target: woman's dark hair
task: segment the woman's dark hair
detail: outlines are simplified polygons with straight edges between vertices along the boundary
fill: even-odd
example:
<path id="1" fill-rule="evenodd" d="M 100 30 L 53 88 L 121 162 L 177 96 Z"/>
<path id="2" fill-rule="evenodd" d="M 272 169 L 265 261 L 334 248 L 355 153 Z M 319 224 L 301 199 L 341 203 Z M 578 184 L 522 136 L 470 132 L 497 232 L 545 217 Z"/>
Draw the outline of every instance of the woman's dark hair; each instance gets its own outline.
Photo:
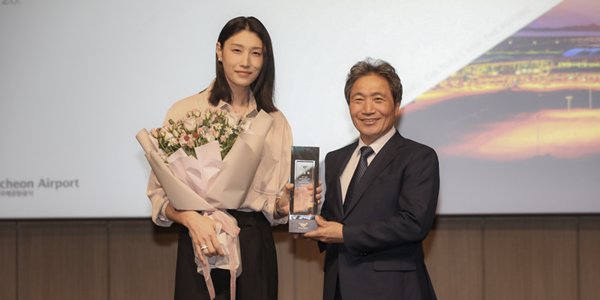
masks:
<path id="1" fill-rule="evenodd" d="M 224 26 L 219 35 L 218 40 L 222 47 L 227 39 L 241 31 L 247 30 L 256 34 L 261 40 L 263 44 L 263 64 L 259 76 L 250 86 L 256 100 L 258 110 L 264 110 L 268 113 L 278 111 L 273 102 L 275 71 L 273 51 L 270 36 L 263 24 L 259 20 L 254 17 L 238 17 L 231 20 Z M 218 105 L 220 99 L 230 104 L 232 100 L 232 92 L 227 81 L 224 71 L 222 63 L 218 61 L 218 57 L 215 53 L 216 57 L 216 79 L 208 101 L 214 106 Z"/>

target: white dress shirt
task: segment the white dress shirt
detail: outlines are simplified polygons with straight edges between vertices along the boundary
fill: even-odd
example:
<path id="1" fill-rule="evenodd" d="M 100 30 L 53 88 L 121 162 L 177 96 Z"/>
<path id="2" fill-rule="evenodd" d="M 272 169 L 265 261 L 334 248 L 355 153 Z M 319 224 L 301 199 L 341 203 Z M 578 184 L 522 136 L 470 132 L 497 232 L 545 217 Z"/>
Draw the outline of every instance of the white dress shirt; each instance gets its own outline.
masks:
<path id="1" fill-rule="evenodd" d="M 366 145 L 363 141 L 359 138 L 358 144 L 345 168 L 340 178 L 341 189 L 342 193 L 342 203 L 344 203 L 348 187 L 352 178 L 361 156 L 360 151 L 361 148 Z M 378 153 L 389 140 L 396 132 L 396 129 L 393 125 L 392 128 L 384 135 L 368 146 L 369 146 L 374 150 L 374 154 L 370 155 L 367 159 L 368 166 Z"/>

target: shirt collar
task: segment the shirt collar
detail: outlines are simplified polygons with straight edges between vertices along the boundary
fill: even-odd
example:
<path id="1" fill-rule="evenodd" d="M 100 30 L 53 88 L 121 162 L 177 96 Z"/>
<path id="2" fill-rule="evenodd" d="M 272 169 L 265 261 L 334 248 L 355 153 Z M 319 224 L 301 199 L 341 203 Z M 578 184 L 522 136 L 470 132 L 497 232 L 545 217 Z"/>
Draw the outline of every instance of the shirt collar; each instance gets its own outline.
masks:
<path id="1" fill-rule="evenodd" d="M 249 88 L 249 98 L 248 96 L 249 106 L 246 115 L 242 117 L 249 118 L 253 118 L 257 116 L 258 115 L 258 111 L 256 101 L 251 90 Z M 217 106 L 219 109 L 226 110 L 231 114 L 236 114 L 234 110 L 233 109 L 232 105 L 222 100 L 220 100 L 218 105 Z"/>
<path id="2" fill-rule="evenodd" d="M 384 135 L 379 138 L 374 142 L 369 145 L 374 151 L 375 155 L 376 155 L 396 132 L 396 130 L 395 126 L 391 126 L 393 127 Z M 361 149 L 362 147 L 366 145 L 362 140 L 363 139 L 359 138 L 357 149 Z"/>

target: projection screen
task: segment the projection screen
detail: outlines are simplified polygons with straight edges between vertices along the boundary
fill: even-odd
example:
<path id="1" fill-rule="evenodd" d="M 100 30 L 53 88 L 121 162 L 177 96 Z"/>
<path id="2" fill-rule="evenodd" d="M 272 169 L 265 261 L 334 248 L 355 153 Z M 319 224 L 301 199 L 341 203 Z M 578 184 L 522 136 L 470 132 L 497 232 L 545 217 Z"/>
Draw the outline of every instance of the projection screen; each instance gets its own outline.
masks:
<path id="1" fill-rule="evenodd" d="M 151 214 L 151 205 L 145 194 L 150 168 L 134 135 L 141 129 L 161 126 L 167 110 L 175 102 L 205 89 L 214 78 L 215 45 L 219 31 L 229 19 L 241 15 L 258 17 L 269 30 L 273 43 L 276 68 L 276 104 L 292 126 L 295 145 L 320 146 L 321 162 L 326 153 L 351 143 L 359 136 L 349 117 L 343 89 L 347 72 L 354 63 L 367 57 L 386 60 L 396 67 L 404 85 L 403 114 L 398 126 L 403 136 L 431 145 L 439 152 L 442 170 L 442 187 L 437 214 L 571 213 L 600 212 L 600 205 L 585 195 L 599 194 L 598 187 L 576 184 L 576 190 L 585 189 L 584 196 L 572 196 L 574 168 L 547 184 L 533 180 L 532 189 L 524 182 L 518 187 L 522 193 L 503 193 L 506 183 L 498 178 L 513 177 L 510 161 L 493 159 L 494 166 L 480 166 L 478 157 L 450 156 L 462 146 L 446 142 L 443 120 L 430 111 L 441 112 L 445 123 L 461 120 L 478 111 L 470 102 L 443 101 L 432 96 L 459 71 L 559 4 L 560 0 L 454 1 L 415 0 L 407 1 L 177 1 L 137 0 L 112 2 L 83 0 L 38 1 L 30 0 L 0 0 L 0 38 L 2 45 L 0 60 L 0 117 L 2 166 L 0 170 L 0 219 L 59 218 L 111 218 L 146 217 Z M 529 180 L 527 165 L 519 167 L 520 180 Z M 591 165 L 598 166 L 598 153 L 591 150 Z M 559 191 L 560 200 L 547 198 L 552 189 Z M 584 169 L 585 176 L 598 176 L 598 172 Z M 490 181 L 476 182 L 472 178 L 484 178 L 491 173 Z M 535 191 L 540 188 L 553 188 L 543 194 Z M 462 112 L 449 115 L 452 108 Z M 556 157 L 549 151 L 545 157 Z M 570 164 L 568 158 L 559 164 Z M 454 134 L 457 139 L 469 138 Z M 509 101 L 502 105 L 517 105 Z"/>

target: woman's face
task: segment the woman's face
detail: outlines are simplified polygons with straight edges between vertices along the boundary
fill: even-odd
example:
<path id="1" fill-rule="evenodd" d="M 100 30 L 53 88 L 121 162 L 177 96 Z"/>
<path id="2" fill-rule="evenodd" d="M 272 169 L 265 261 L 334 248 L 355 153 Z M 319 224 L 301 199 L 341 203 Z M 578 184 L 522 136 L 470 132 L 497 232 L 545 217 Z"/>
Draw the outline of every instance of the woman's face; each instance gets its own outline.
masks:
<path id="1" fill-rule="evenodd" d="M 231 88 L 239 87 L 244 88 L 250 86 L 256 79 L 260 73 L 263 63 L 263 44 L 258 35 L 247 30 L 243 30 L 235 34 L 225 41 L 223 46 L 218 41 L 216 50 L 218 58 L 222 63 L 225 75 Z"/>

